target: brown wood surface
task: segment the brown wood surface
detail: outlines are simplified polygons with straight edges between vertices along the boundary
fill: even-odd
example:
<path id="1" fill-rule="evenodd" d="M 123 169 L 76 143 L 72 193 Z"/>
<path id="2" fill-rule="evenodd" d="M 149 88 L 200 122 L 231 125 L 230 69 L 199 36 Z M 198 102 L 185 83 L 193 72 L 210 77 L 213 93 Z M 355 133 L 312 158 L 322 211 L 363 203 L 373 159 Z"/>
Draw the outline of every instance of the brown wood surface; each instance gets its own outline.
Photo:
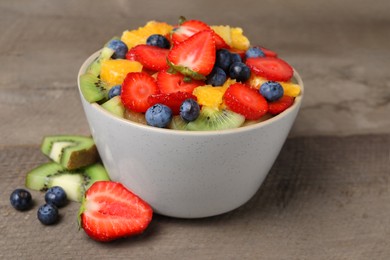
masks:
<path id="1" fill-rule="evenodd" d="M 36 206 L 27 212 L 18 212 L 10 206 L 8 198 L 13 189 L 23 186 L 25 175 L 28 170 L 48 160 L 40 153 L 38 146 L 15 146 L 0 148 L 0 228 L 1 232 L 0 247 L 0 259 L 30 259 L 43 259 L 55 256 L 67 259 L 126 259 L 386 259 L 390 258 L 390 249 L 388 243 L 390 239 L 390 202 L 389 175 L 390 135 L 372 136 L 332 137 L 312 137 L 292 138 L 288 140 L 265 182 L 255 196 L 246 204 L 237 210 L 216 217 L 194 220 L 182 220 L 155 215 L 150 226 L 143 235 L 106 244 L 97 243 L 88 238 L 83 231 L 78 231 L 76 219 L 79 204 L 73 202 L 60 210 L 61 220 L 56 226 L 42 226 L 36 218 L 37 206 L 43 203 L 43 194 L 39 192 L 32 192 Z"/>
<path id="2" fill-rule="evenodd" d="M 370 1 L 339 0 L 259 1 L 252 0 L 198 1 L 182 0 L 152 1 L 118 0 L 110 1 L 76 0 L 0 0 L 0 259 L 40 259 L 58 257 L 66 259 L 331 259 L 390 259 L 390 191 L 389 187 L 390 143 L 390 2 L 386 0 Z M 79 204 L 71 203 L 61 211 L 61 222 L 51 227 L 41 226 L 36 217 L 36 209 L 43 201 L 42 193 L 33 192 L 36 205 L 32 210 L 20 214 L 10 206 L 9 196 L 14 188 L 23 187 L 26 171 L 48 160 L 38 151 L 43 135 L 66 134 L 89 134 L 88 126 L 83 113 L 76 85 L 77 72 L 83 61 L 112 37 L 127 29 L 136 28 L 153 19 L 175 23 L 180 15 L 214 24 L 228 24 L 242 28 L 253 44 L 259 44 L 274 50 L 300 72 L 305 83 L 305 96 L 302 108 L 288 140 L 266 181 L 252 200 L 237 210 L 217 217 L 195 220 L 181 220 L 156 215 L 146 233 L 138 237 L 107 244 L 96 243 L 87 238 L 83 231 L 78 231 L 75 217 Z"/>

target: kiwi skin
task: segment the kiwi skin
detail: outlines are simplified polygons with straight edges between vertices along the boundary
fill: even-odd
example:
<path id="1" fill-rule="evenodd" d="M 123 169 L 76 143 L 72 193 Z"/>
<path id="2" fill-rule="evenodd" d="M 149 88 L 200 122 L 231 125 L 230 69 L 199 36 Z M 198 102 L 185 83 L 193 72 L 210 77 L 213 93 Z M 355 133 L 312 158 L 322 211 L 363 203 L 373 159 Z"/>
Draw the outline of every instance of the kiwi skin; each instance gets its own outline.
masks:
<path id="1" fill-rule="evenodd" d="M 173 118 L 169 127 L 173 129 L 180 130 L 201 131 L 218 130 L 222 130 L 236 128 L 240 127 L 245 121 L 245 117 L 237 113 L 224 109 L 220 110 L 213 108 L 203 106 L 197 119 L 188 123 L 179 116 L 176 116 Z"/>

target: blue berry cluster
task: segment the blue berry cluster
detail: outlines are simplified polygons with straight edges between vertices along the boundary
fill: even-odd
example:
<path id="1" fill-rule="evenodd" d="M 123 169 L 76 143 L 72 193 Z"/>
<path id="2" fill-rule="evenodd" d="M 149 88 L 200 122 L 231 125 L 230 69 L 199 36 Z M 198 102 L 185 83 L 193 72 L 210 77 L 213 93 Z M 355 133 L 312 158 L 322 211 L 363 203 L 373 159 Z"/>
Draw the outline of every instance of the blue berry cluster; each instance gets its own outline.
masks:
<path id="1" fill-rule="evenodd" d="M 250 70 L 248 66 L 243 62 L 239 54 L 235 53 L 231 53 L 231 52 L 225 49 L 221 49 L 216 51 L 216 59 L 214 67 L 211 73 L 207 77 L 206 83 L 210 85 L 216 86 L 220 86 L 224 84 L 228 76 L 229 78 L 235 79 L 240 82 L 244 82 L 248 80 L 250 76 Z"/>
<path id="2" fill-rule="evenodd" d="M 58 186 L 53 187 L 48 189 L 45 194 L 45 198 L 46 204 L 40 206 L 37 212 L 37 217 L 40 222 L 45 225 L 51 225 L 55 223 L 59 220 L 59 213 L 58 208 L 66 205 L 67 201 L 67 197 L 66 193 L 62 188 Z M 16 189 L 11 193 L 10 198 L 10 203 L 16 210 L 23 211 L 30 209 L 33 205 L 32 197 L 30 192 L 24 189 Z"/>

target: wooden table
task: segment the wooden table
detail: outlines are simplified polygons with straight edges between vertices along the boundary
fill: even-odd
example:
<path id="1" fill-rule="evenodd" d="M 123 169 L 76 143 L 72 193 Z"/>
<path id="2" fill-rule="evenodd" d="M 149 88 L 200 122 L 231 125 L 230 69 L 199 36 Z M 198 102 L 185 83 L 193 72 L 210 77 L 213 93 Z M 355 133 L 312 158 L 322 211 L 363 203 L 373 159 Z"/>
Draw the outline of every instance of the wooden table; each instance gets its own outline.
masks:
<path id="1" fill-rule="evenodd" d="M 121 258 L 132 259 L 390 259 L 390 191 L 389 187 L 390 139 L 390 37 L 389 32 L 390 2 L 383 0 L 367 3 L 352 1 L 304 1 L 289 2 L 278 0 L 270 2 L 226 0 L 222 3 L 203 1 L 92 1 L 2 0 L 0 4 L 1 46 L 0 93 L 0 163 L 0 259 L 38 259 L 59 256 L 66 259 L 96 258 L 101 259 Z M 42 193 L 32 192 L 36 205 L 32 210 L 22 213 L 16 211 L 10 206 L 9 195 L 16 187 L 23 187 L 26 171 L 48 160 L 38 150 L 43 135 L 66 134 L 89 134 L 76 86 L 76 74 L 83 61 L 109 39 L 127 29 L 138 27 L 153 19 L 174 23 L 180 15 L 205 21 L 210 24 L 227 24 L 242 27 L 251 41 L 275 50 L 301 73 L 305 84 L 305 97 L 302 109 L 283 149 L 265 182 L 258 192 L 247 204 L 230 213 L 206 219 L 184 220 L 155 215 L 150 228 L 141 236 L 102 245 L 91 240 L 77 227 L 76 216 L 79 204 L 71 203 L 61 211 L 61 221 L 57 225 L 48 227 L 41 225 L 36 218 L 36 209 L 43 201 Z"/>

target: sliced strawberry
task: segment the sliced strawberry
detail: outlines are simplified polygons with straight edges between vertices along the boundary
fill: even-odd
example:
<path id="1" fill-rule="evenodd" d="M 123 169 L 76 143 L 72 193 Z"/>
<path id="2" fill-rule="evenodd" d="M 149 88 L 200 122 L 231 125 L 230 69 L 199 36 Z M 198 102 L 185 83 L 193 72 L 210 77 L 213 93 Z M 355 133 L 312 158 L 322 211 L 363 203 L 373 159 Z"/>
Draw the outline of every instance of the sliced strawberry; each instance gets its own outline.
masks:
<path id="1" fill-rule="evenodd" d="M 167 72 L 168 71 L 160 71 L 157 76 L 157 84 L 159 89 L 161 93 L 172 93 L 180 91 L 181 92 L 186 92 L 192 94 L 194 88 L 205 84 L 203 81 L 191 80 L 190 78 L 190 81 L 185 80 L 185 76 L 179 73 L 172 74 Z"/>
<path id="2" fill-rule="evenodd" d="M 189 20 L 184 22 L 179 26 L 175 28 L 174 29 L 172 35 L 172 41 L 174 44 L 178 44 L 183 41 L 187 39 L 193 35 L 201 31 L 206 30 L 210 30 L 210 28 L 206 23 L 196 20 Z"/>
<path id="3" fill-rule="evenodd" d="M 264 52 L 264 53 L 266 57 L 274 57 L 276 58 L 278 56 L 277 53 L 264 47 L 260 46 L 255 46 L 260 49 Z"/>
<path id="4" fill-rule="evenodd" d="M 288 63 L 283 60 L 278 58 L 268 57 L 259 57 L 255 58 L 249 58 L 246 60 L 246 64 L 251 70 L 253 72 L 257 75 L 265 78 L 269 80 L 278 81 L 288 81 L 292 78 L 293 74 L 293 69 Z"/>
<path id="5" fill-rule="evenodd" d="M 97 181 L 87 191 L 82 203 L 79 214 L 80 227 L 82 227 L 88 236 L 95 240 L 105 242 L 142 233 L 148 226 L 152 219 L 153 214 L 153 210 L 147 203 L 119 183 L 110 181 Z"/>
<path id="6" fill-rule="evenodd" d="M 216 54 L 215 42 L 213 37 L 214 33 L 212 30 L 205 30 L 207 31 L 202 31 L 195 34 L 186 40 L 174 46 L 170 52 L 168 56 L 169 61 L 175 65 L 178 66 L 190 69 L 190 70 L 205 76 L 209 74 L 213 68 L 215 62 Z"/>
<path id="7" fill-rule="evenodd" d="M 132 52 L 134 52 L 137 61 L 139 61 L 144 67 L 144 68 L 156 71 L 166 69 L 169 67 L 167 63 L 167 58 L 169 51 L 168 49 L 161 48 L 154 46 L 147 45 L 141 44 L 131 49 Z"/>
<path id="8" fill-rule="evenodd" d="M 125 59 L 132 61 L 136 61 L 136 55 L 133 48 L 131 49 L 127 52 L 125 57 L 127 58 Z"/>
<path id="9" fill-rule="evenodd" d="M 268 104 L 266 100 L 257 90 L 250 87 L 244 84 L 240 83 L 236 83 L 229 86 L 224 95 L 224 101 L 228 108 L 234 112 L 244 115 L 246 119 L 253 120 L 259 119 L 268 112 Z"/>
<path id="10" fill-rule="evenodd" d="M 269 110 L 268 112 L 273 115 L 276 115 L 282 112 L 291 106 L 294 102 L 294 97 L 293 97 L 285 95 L 279 99 L 275 101 L 269 103 Z"/>
<path id="11" fill-rule="evenodd" d="M 126 108 L 135 112 L 145 112 L 151 106 L 148 102 L 148 98 L 150 95 L 158 93 L 158 88 L 154 78 L 148 74 L 144 72 L 132 72 L 128 73 L 122 85 L 121 92 L 121 99 L 123 104 Z"/>
<path id="12" fill-rule="evenodd" d="M 218 34 L 214 32 L 214 38 L 217 51 L 219 49 L 229 49 L 230 47 L 224 40 L 223 38 L 218 35 Z"/>
<path id="13" fill-rule="evenodd" d="M 172 93 L 160 93 L 151 95 L 148 99 L 148 102 L 152 104 L 153 105 L 159 103 L 163 104 L 171 108 L 172 112 L 174 115 L 178 115 L 180 111 L 180 107 L 184 100 L 191 98 L 195 100 L 197 100 L 196 96 L 195 96 L 190 93 L 184 92 L 174 92 Z"/>

